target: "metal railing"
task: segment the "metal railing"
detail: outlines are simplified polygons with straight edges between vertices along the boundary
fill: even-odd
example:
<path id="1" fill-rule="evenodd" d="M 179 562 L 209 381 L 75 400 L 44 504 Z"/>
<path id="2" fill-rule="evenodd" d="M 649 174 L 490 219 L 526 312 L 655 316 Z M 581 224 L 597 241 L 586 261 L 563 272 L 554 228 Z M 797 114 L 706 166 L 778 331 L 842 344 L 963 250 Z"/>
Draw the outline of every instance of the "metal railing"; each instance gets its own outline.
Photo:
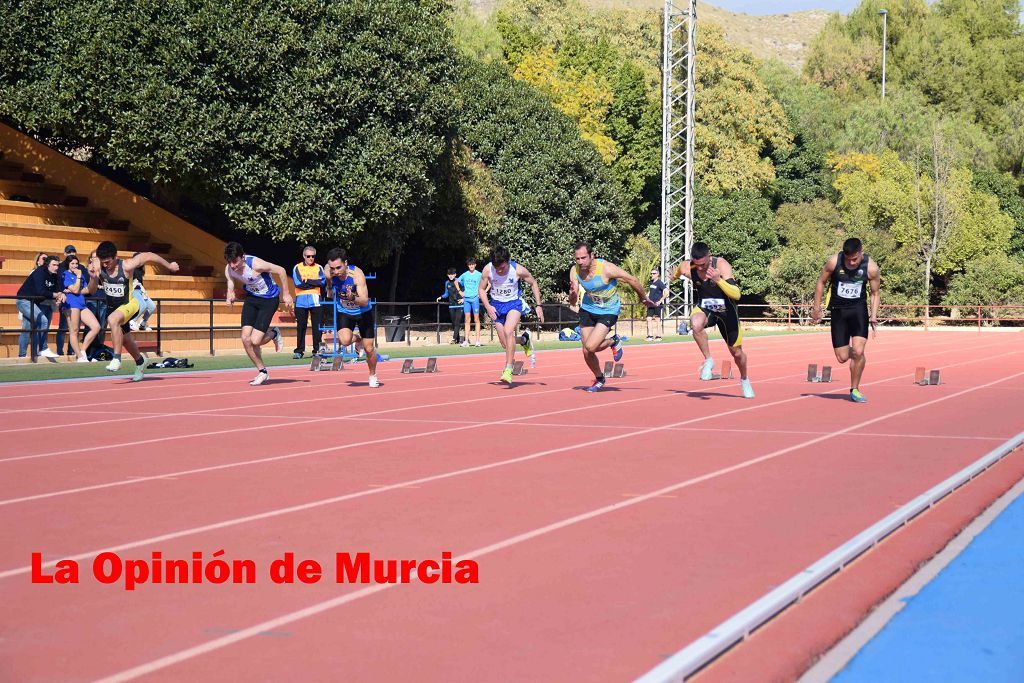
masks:
<path id="1" fill-rule="evenodd" d="M 879 322 L 893 326 L 946 327 L 975 327 L 980 331 L 987 327 L 1024 327 L 1024 305 L 972 306 L 952 306 L 913 304 L 882 304 L 879 310 Z M 152 334 L 152 338 L 142 338 L 144 350 L 162 353 L 164 342 L 177 333 L 204 333 L 208 336 L 210 354 L 215 355 L 217 332 L 239 330 L 239 323 L 215 325 L 217 311 L 228 312 L 223 298 L 152 298 L 156 306 L 147 335 Z M 431 337 L 438 345 L 452 330 L 448 303 L 398 301 L 394 302 L 377 302 L 373 308 L 380 342 L 412 345 L 414 336 Z M 788 329 L 810 327 L 811 304 L 739 304 L 740 320 L 747 324 Z M 522 324 L 540 335 L 579 325 L 578 313 L 562 303 L 545 304 L 545 321 L 542 325 L 533 314 Z M 630 336 L 647 331 L 647 309 L 643 305 L 623 303 L 616 332 Z M 38 327 L 34 313 L 27 327 L 0 329 L 0 340 L 29 334 L 28 348 L 34 361 L 41 347 L 39 333 L 45 329 L 47 336 L 59 332 L 50 325 Z M 178 304 L 200 305 L 205 316 L 204 324 L 164 324 L 165 308 Z M 85 297 L 105 330 L 107 313 L 104 297 Z M 658 317 L 657 331 L 675 333 L 686 319 L 682 317 L 664 318 Z M 29 301 L 31 310 L 49 300 L 39 297 L 0 296 L 0 303 L 21 299 Z M 480 310 L 481 325 L 491 342 L 495 337 L 494 327 L 485 312 Z M 283 313 L 282 329 L 295 332 L 296 324 L 287 322 L 288 315 Z M 330 303 L 324 302 L 323 325 L 329 325 Z M 51 301 L 50 310 L 56 313 L 60 307 Z M 233 311 L 239 311 L 244 299 L 239 299 Z M 823 323 L 829 323 L 826 310 Z"/>

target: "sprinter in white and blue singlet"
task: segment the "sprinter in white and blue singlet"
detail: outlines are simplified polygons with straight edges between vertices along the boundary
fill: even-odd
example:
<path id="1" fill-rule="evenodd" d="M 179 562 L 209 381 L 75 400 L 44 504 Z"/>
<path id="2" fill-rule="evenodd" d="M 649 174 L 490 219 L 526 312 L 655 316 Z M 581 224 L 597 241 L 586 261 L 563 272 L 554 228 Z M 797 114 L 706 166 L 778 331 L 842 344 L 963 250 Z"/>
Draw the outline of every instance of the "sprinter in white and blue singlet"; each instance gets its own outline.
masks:
<path id="1" fill-rule="evenodd" d="M 530 312 L 530 308 L 521 297 L 521 282 L 530 285 L 536 302 L 536 313 L 540 323 L 544 323 L 542 301 L 538 284 L 530 272 L 520 264 L 511 261 L 508 249 L 498 245 L 492 252 L 492 261 L 483 268 L 479 292 L 482 305 L 494 322 L 502 346 L 505 351 L 505 367 L 500 378 L 501 382 L 511 385 L 513 381 L 513 369 L 516 344 L 522 345 L 526 351 L 532 366 L 536 367 L 536 356 L 532 339 L 528 331 L 518 336 L 518 326 L 522 316 Z"/>
<path id="2" fill-rule="evenodd" d="M 369 387 L 376 388 L 382 385 L 376 374 L 377 361 L 375 316 L 373 310 L 373 304 L 369 297 L 365 275 L 361 269 L 348 263 L 348 257 L 345 249 L 336 246 L 327 253 L 325 267 L 332 291 L 337 310 L 338 342 L 343 347 L 353 343 L 354 331 L 357 330 L 365 353 L 369 372 Z"/>
<path id="3" fill-rule="evenodd" d="M 269 375 L 262 358 L 261 346 L 272 341 L 278 353 L 283 349 L 283 341 L 280 328 L 270 326 L 282 299 L 287 310 L 293 307 L 293 298 L 286 284 L 289 278 L 285 270 L 281 267 L 253 256 L 246 255 L 242 245 L 234 241 L 226 245 L 224 255 L 226 261 L 225 274 L 227 285 L 226 301 L 229 307 L 233 305 L 235 298 L 235 281 L 240 282 L 246 294 L 241 315 L 241 341 L 248 356 L 258 371 L 257 376 L 249 384 L 253 386 L 259 386 L 266 382 Z M 280 287 L 273 279 L 274 274 L 279 279 Z"/>
<path id="4" fill-rule="evenodd" d="M 743 329 L 737 305 L 742 295 L 731 265 L 725 258 L 712 256 L 707 243 L 695 242 L 691 249 L 691 258 L 679 264 L 672 272 L 671 279 L 686 277 L 691 280 L 693 288 L 694 306 L 689 320 L 693 337 L 705 359 L 698 378 L 705 381 L 712 379 L 714 364 L 706 330 L 710 327 L 717 327 L 739 371 L 741 379 L 741 390 L 744 398 L 751 399 L 755 397 L 748 375 L 748 358 L 742 346 Z"/>
<path id="5" fill-rule="evenodd" d="M 854 402 L 863 403 L 868 401 L 860 391 L 860 383 L 866 363 L 865 351 L 868 335 L 868 328 L 875 329 L 880 298 L 880 269 L 876 261 L 864 254 L 861 240 L 852 237 L 844 242 L 843 251 L 831 257 L 824 266 L 816 284 L 811 319 L 815 324 L 822 319 L 821 301 L 827 285 L 826 306 L 831 310 L 831 332 L 833 349 L 839 363 L 844 365 L 849 359 L 851 382 L 850 399 Z M 867 289 L 870 288 L 870 314 L 868 308 Z"/>
<path id="6" fill-rule="evenodd" d="M 620 362 L 623 355 L 622 342 L 617 334 L 608 336 L 615 326 L 621 309 L 621 302 L 617 293 L 618 281 L 622 281 L 636 291 L 639 301 L 646 306 L 653 305 L 637 279 L 616 265 L 603 259 L 595 259 L 589 243 L 579 242 L 574 249 L 574 265 L 569 274 L 570 285 L 569 306 L 576 306 L 579 301 L 580 331 L 582 351 L 586 364 L 595 376 L 595 382 L 585 390 L 592 393 L 599 391 L 606 382 L 597 354 L 601 351 L 612 348 L 614 362 Z"/>

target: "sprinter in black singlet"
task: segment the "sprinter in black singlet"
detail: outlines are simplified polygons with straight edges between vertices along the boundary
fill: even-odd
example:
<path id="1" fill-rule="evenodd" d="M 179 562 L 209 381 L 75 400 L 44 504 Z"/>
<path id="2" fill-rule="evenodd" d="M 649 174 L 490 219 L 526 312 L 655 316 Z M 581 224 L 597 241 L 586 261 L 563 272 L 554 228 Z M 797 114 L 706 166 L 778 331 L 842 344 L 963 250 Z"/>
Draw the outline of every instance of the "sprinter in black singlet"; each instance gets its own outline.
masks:
<path id="1" fill-rule="evenodd" d="M 701 241 L 692 246 L 690 260 L 684 261 L 671 272 L 671 280 L 686 276 L 692 281 L 694 292 L 694 307 L 690 317 L 690 323 L 694 339 L 705 359 L 700 372 L 700 380 L 711 380 L 713 375 L 714 361 L 711 355 L 706 328 L 717 326 L 740 372 L 742 393 L 745 398 L 753 399 L 755 395 L 748 377 L 747 357 L 742 347 L 743 331 L 739 318 L 737 304 L 741 297 L 741 291 L 735 279 L 731 264 L 724 258 L 711 256 L 709 246 Z"/>
<path id="2" fill-rule="evenodd" d="M 142 269 L 145 264 L 158 264 L 173 273 L 179 270 L 178 263 L 167 261 L 155 253 L 141 252 L 128 259 L 117 258 L 117 246 L 108 240 L 98 244 L 96 252 L 99 268 L 91 269 L 95 272 L 86 291 L 91 295 L 102 285 L 110 313 L 107 318 L 110 328 L 114 358 L 106 367 L 107 371 L 116 372 L 120 369 L 122 348 L 126 348 L 137 364 L 132 380 L 139 381 L 143 378 L 145 361 L 133 337 L 130 322 L 140 315 L 145 305 L 145 291 L 135 287 L 135 272 Z"/>
<path id="3" fill-rule="evenodd" d="M 869 326 L 875 329 L 880 298 L 880 270 L 876 262 L 864 253 L 861 241 L 855 237 L 844 241 L 843 251 L 829 259 L 824 266 L 816 285 L 812 313 L 812 322 L 816 323 L 822 319 L 821 301 L 824 293 L 826 297 L 826 305 L 831 312 L 831 329 L 832 343 L 837 360 L 841 364 L 852 361 L 850 366 L 851 386 L 850 397 L 852 401 L 862 403 L 867 401 L 859 387 L 866 362 L 865 351 Z M 871 300 L 869 313 L 868 296 L 869 287 Z"/>

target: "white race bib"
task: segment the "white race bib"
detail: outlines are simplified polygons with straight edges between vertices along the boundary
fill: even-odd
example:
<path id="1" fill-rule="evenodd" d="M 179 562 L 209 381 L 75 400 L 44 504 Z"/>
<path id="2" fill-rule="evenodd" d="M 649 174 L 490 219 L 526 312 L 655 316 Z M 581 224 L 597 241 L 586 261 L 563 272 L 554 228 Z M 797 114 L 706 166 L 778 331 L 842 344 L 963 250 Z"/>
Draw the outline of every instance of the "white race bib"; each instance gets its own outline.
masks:
<path id="1" fill-rule="evenodd" d="M 123 283 L 111 283 L 109 282 L 104 284 L 104 291 L 107 296 L 114 299 L 124 298 L 125 288 Z"/>
<path id="2" fill-rule="evenodd" d="M 863 290 L 863 282 L 839 282 L 838 284 L 837 293 L 839 297 L 846 299 L 856 299 L 860 298 Z"/>
<path id="3" fill-rule="evenodd" d="M 269 289 L 267 284 L 260 274 L 258 274 L 254 277 L 248 278 L 246 284 L 246 288 L 250 292 L 257 295 L 262 295 L 267 293 Z"/>
<path id="4" fill-rule="evenodd" d="M 700 308 L 705 311 L 716 312 L 724 312 L 726 309 L 725 300 L 721 298 L 706 298 L 701 300 Z"/>
<path id="5" fill-rule="evenodd" d="M 518 282 L 509 284 L 493 285 L 492 288 L 493 292 L 491 297 L 500 300 L 510 300 L 515 298 L 518 296 L 519 288 Z"/>

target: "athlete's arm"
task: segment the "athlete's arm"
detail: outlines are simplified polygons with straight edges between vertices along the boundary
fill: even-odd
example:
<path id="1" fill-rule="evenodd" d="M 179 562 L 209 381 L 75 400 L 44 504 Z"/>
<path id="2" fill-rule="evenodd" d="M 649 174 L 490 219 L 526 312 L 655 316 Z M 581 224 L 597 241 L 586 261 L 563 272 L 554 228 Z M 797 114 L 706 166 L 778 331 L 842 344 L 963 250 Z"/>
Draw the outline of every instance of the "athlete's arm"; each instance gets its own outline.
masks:
<path id="1" fill-rule="evenodd" d="M 84 290 L 86 294 L 91 295 L 95 293 L 98 287 L 100 270 L 101 266 L 98 258 L 93 258 L 89 260 L 88 268 L 89 280 L 88 284 Z"/>
<path id="2" fill-rule="evenodd" d="M 570 307 L 575 307 L 578 305 L 579 297 L 579 288 L 577 275 L 578 267 L 574 265 L 570 270 L 569 277 L 570 281 L 569 304 Z"/>
<path id="3" fill-rule="evenodd" d="M 354 304 L 359 307 L 366 307 L 369 303 L 369 298 L 367 282 L 364 274 L 361 269 L 357 268 L 353 270 L 353 279 L 356 289 Z"/>
<path id="4" fill-rule="evenodd" d="M 497 315 L 496 311 L 489 301 L 488 294 L 490 283 L 489 271 L 486 266 L 481 273 L 481 278 L 478 289 L 478 295 L 483 306 L 492 320 L 496 319 Z"/>
<path id="5" fill-rule="evenodd" d="M 873 259 L 869 262 L 868 269 L 868 274 L 870 290 L 870 316 L 869 320 L 874 334 L 878 334 L 876 328 L 878 311 L 880 304 L 880 268 Z"/>
<path id="6" fill-rule="evenodd" d="M 741 293 L 740 289 L 736 283 L 733 270 L 728 261 L 723 258 L 719 258 L 717 262 L 718 266 L 717 270 L 709 267 L 708 274 L 709 279 L 716 283 L 725 295 L 733 301 L 739 301 L 741 297 Z"/>
<path id="7" fill-rule="evenodd" d="M 616 265 L 605 261 L 604 268 L 604 273 L 609 280 L 616 279 L 627 284 L 636 292 L 640 303 L 646 306 L 655 306 L 656 304 L 648 298 L 648 292 L 643 289 L 638 279 L 623 269 Z"/>
<path id="8" fill-rule="evenodd" d="M 528 269 L 522 266 L 517 264 L 517 274 L 520 279 L 530 284 L 536 303 L 536 311 L 538 319 L 541 323 L 544 323 L 544 316 L 542 306 L 542 302 L 539 285 Z"/>
<path id="9" fill-rule="evenodd" d="M 268 273 L 278 278 L 283 302 L 286 309 L 293 307 L 293 300 L 290 289 L 287 284 L 288 278 L 286 271 L 282 267 L 263 260 L 257 257 L 253 257 L 251 268 L 254 272 L 263 273 Z"/>
<path id="10" fill-rule="evenodd" d="M 837 261 L 837 256 L 832 256 L 824 265 L 815 286 L 814 301 L 811 313 L 811 322 L 815 324 L 819 322 L 822 318 L 821 303 L 825 286 L 829 282 L 836 267 Z"/>
<path id="11" fill-rule="evenodd" d="M 690 262 L 688 261 L 683 261 L 673 268 L 669 275 L 671 281 L 685 277 L 689 279 L 690 277 Z"/>
<path id="12" fill-rule="evenodd" d="M 226 265 L 224 272 L 227 284 L 226 287 L 226 304 L 230 307 L 234 304 L 235 298 L 234 281 L 230 274 L 230 266 Z"/>
<path id="13" fill-rule="evenodd" d="M 159 265 L 173 273 L 178 272 L 180 266 L 175 262 L 169 262 L 157 254 L 150 252 L 142 252 L 134 256 L 123 261 L 123 267 L 125 271 L 134 270 L 147 264 L 155 264 Z"/>

